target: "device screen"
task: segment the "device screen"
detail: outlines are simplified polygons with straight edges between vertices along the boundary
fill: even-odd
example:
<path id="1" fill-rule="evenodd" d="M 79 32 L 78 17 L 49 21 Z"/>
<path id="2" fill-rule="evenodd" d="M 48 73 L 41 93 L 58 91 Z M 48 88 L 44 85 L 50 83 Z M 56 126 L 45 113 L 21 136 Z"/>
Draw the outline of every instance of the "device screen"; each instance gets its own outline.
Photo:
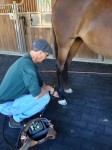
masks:
<path id="1" fill-rule="evenodd" d="M 35 122 L 30 126 L 29 130 L 30 134 L 34 133 L 33 134 L 36 132 L 40 132 L 39 131 L 43 130 L 43 126 L 41 122 Z"/>

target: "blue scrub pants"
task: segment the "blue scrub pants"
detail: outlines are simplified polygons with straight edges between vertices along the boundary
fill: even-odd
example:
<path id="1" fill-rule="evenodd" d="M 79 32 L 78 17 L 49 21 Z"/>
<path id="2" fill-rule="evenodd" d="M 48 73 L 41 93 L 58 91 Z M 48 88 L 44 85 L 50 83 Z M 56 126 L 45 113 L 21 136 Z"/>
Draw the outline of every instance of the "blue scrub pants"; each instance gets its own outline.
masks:
<path id="1" fill-rule="evenodd" d="M 14 100 L 15 101 L 8 102 L 1 104 L 0 105 L 0 112 L 5 115 L 13 116 L 13 118 L 16 122 L 20 122 L 24 120 L 26 118 L 28 118 L 43 110 L 48 103 L 49 103 L 50 99 L 50 95 L 48 93 L 46 94 L 42 97 L 38 99 L 35 99 L 31 94 L 25 95 L 22 96 Z"/>

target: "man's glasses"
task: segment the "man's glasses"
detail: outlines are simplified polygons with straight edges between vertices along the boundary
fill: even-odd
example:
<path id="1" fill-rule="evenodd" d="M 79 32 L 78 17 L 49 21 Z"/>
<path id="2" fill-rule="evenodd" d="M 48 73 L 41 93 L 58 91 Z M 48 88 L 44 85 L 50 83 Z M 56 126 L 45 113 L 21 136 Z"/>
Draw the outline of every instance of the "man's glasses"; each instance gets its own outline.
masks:
<path id="1" fill-rule="evenodd" d="M 50 54 L 46 52 L 42 51 L 46 54 L 46 56 L 47 58 Z"/>
<path id="2" fill-rule="evenodd" d="M 46 58 L 47 57 L 51 54 L 46 52 L 45 52 L 41 50 L 39 50 L 46 54 Z M 34 49 L 33 49 L 36 53 L 38 51 Z"/>

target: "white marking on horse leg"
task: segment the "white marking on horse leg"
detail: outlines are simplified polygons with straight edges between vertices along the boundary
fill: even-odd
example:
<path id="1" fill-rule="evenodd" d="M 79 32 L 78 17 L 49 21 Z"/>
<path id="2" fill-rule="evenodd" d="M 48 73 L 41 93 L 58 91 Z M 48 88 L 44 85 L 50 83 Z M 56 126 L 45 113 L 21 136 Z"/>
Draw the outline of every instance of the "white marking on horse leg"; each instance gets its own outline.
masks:
<path id="1" fill-rule="evenodd" d="M 65 89 L 64 91 L 65 93 L 69 93 L 69 94 L 73 92 L 73 91 L 70 87 L 69 89 Z"/>
<path id="2" fill-rule="evenodd" d="M 67 105 L 67 101 L 65 99 L 63 100 L 58 100 L 58 102 L 59 104 L 65 106 L 63 105 Z"/>

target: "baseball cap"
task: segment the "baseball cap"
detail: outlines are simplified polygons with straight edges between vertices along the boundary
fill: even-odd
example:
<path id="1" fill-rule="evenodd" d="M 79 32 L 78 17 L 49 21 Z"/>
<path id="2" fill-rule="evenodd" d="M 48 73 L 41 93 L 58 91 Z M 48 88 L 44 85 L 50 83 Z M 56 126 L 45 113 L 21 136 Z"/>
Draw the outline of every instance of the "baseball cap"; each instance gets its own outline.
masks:
<path id="1" fill-rule="evenodd" d="M 46 52 L 50 54 L 52 51 L 50 44 L 45 40 L 41 39 L 37 39 L 39 40 L 35 40 L 32 45 L 32 49 L 36 51 L 43 50 L 41 51 Z"/>

